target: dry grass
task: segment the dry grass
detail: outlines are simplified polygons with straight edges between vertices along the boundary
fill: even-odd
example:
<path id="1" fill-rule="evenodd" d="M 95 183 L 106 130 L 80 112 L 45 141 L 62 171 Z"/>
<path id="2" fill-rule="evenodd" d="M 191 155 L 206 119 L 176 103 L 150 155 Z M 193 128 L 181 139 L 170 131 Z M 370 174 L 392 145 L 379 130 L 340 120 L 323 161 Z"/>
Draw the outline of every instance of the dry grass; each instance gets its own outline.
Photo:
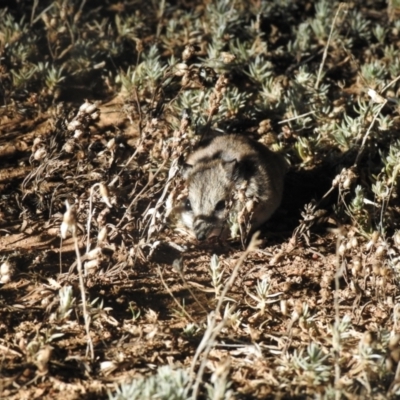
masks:
<path id="1" fill-rule="evenodd" d="M 17 2 L 12 8 L 0 10 L 0 158 L 0 398 L 128 399 L 341 398 L 396 398 L 400 392 L 399 262 L 400 250 L 398 187 L 400 158 L 399 125 L 400 51 L 398 47 L 400 4 L 395 1 L 356 1 L 345 5 L 337 2 L 219 0 L 187 2 L 92 2 L 59 0 L 40 2 Z M 247 249 L 243 240 L 197 242 L 166 214 L 185 193 L 178 167 L 200 138 L 218 129 L 252 136 L 285 155 L 290 164 L 282 206 Z"/>

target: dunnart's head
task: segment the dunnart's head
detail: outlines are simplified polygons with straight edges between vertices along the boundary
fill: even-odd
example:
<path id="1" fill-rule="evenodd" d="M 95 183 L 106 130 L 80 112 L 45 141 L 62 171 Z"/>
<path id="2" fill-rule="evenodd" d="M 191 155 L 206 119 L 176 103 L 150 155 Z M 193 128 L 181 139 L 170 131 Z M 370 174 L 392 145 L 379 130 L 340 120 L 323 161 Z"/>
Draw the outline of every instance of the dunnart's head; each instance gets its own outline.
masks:
<path id="1" fill-rule="evenodd" d="M 189 165 L 186 166 L 185 175 L 187 180 L 188 190 L 188 196 L 183 205 L 182 222 L 193 231 L 198 240 L 204 240 L 214 234 L 219 234 L 226 224 L 228 213 L 227 207 L 235 182 L 235 172 L 237 165 L 237 160 L 227 161 L 217 159 L 201 165 L 193 167 Z"/>

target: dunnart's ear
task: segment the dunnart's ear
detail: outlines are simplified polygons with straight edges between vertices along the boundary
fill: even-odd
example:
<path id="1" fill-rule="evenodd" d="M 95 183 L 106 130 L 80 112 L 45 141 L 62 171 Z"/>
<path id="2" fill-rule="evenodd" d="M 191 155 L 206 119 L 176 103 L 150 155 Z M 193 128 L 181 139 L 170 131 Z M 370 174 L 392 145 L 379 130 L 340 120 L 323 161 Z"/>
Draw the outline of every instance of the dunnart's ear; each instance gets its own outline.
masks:
<path id="1" fill-rule="evenodd" d="M 186 180 L 188 177 L 193 167 L 194 166 L 186 163 L 184 163 L 181 168 L 181 173 L 182 177 Z"/>
<path id="2" fill-rule="evenodd" d="M 228 178 L 234 180 L 238 179 L 237 178 L 238 168 L 238 161 L 235 159 L 232 160 L 223 162 L 223 167 L 226 172 Z"/>

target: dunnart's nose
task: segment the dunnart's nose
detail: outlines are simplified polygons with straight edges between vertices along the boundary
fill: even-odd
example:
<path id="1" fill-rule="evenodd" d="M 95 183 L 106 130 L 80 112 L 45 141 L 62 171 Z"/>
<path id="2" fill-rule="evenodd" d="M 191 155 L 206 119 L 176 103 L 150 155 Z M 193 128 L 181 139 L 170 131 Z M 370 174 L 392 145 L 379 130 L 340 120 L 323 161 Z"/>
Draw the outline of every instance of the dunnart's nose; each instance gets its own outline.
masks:
<path id="1" fill-rule="evenodd" d="M 208 224 L 204 216 L 198 216 L 194 218 L 193 230 L 196 236 L 197 240 L 202 241 L 204 241 L 208 236 L 209 231 Z"/>

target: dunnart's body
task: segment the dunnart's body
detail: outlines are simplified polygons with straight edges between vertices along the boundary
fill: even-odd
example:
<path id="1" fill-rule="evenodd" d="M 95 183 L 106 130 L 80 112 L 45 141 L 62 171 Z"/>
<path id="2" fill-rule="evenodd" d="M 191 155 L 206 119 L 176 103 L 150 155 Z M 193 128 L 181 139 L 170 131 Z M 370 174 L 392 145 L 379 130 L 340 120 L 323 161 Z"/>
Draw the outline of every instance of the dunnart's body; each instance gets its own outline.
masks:
<path id="1" fill-rule="evenodd" d="M 188 196 L 182 207 L 181 219 L 184 225 L 191 229 L 199 240 L 204 240 L 212 235 L 221 233 L 223 229 L 227 227 L 227 220 L 229 212 L 228 204 L 233 192 L 245 186 L 245 194 L 248 199 L 254 199 L 256 205 L 250 222 L 252 231 L 268 219 L 280 205 L 283 189 L 284 176 L 287 168 L 285 160 L 278 154 L 271 151 L 261 143 L 252 140 L 244 136 L 235 134 L 216 137 L 205 147 L 199 149 L 188 157 L 184 175 L 188 188 Z M 238 212 L 242 206 L 236 199 L 232 208 Z"/>

